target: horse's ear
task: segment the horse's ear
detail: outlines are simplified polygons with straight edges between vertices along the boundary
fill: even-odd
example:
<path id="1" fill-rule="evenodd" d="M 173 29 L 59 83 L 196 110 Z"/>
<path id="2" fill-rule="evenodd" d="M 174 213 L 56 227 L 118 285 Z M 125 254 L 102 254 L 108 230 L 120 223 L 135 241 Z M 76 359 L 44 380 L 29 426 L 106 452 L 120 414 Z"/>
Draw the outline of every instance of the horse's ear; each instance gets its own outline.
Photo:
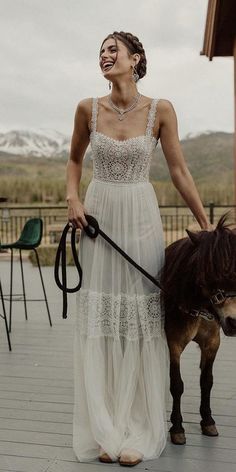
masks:
<path id="1" fill-rule="evenodd" d="M 195 233 L 187 229 L 186 230 L 186 231 L 188 235 L 188 236 L 193 244 L 196 246 L 199 244 L 199 234 L 197 233 Z"/>

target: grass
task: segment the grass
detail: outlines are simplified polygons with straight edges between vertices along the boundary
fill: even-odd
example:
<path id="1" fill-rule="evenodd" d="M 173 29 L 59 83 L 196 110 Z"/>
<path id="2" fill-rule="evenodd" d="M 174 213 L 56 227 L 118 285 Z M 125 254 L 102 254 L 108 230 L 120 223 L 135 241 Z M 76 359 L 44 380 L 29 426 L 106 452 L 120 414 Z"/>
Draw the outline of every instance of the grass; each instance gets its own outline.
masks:
<path id="1" fill-rule="evenodd" d="M 54 266 L 57 248 L 59 246 L 55 244 L 49 246 L 43 245 L 38 248 L 37 249 L 41 266 Z M 66 255 L 67 265 L 74 265 L 73 258 L 69 245 L 67 248 Z M 33 266 L 37 266 L 37 263 L 34 251 L 30 251 L 28 257 Z"/>

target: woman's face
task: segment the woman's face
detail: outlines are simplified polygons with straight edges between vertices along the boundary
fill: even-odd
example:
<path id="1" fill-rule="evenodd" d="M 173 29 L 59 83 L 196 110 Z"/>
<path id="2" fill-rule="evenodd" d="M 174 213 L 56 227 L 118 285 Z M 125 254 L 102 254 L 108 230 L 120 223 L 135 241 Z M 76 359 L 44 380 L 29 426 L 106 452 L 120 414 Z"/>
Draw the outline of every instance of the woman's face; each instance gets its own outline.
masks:
<path id="1" fill-rule="evenodd" d="M 105 78 L 109 80 L 118 75 L 128 74 L 129 78 L 131 75 L 131 66 L 136 64 L 135 58 L 136 54 L 129 57 L 127 48 L 122 41 L 117 39 L 117 46 L 115 39 L 109 37 L 103 44 L 100 53 L 99 64 L 103 74 Z M 118 51 L 117 49 L 118 45 Z"/>

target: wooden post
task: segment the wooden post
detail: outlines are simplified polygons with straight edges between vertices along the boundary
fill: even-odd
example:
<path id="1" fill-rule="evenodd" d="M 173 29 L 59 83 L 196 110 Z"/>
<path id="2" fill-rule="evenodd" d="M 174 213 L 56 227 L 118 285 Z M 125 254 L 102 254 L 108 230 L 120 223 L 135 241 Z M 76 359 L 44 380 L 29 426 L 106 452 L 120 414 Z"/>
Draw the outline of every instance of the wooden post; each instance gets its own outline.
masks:
<path id="1" fill-rule="evenodd" d="M 236 37 L 235 35 L 234 44 L 234 49 L 233 53 L 234 57 L 234 203 L 236 206 Z M 235 215 L 236 213 L 236 208 L 235 210 Z"/>
<path id="2" fill-rule="evenodd" d="M 212 202 L 209 204 L 210 216 L 209 214 L 210 223 L 213 224 L 214 222 L 214 202 Z"/>

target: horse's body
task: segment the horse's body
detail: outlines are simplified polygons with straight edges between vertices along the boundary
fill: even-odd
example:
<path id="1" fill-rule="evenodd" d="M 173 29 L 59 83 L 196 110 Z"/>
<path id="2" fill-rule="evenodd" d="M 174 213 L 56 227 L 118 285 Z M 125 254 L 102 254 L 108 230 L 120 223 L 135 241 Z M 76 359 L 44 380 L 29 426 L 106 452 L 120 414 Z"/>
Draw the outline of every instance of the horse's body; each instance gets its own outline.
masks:
<path id="1" fill-rule="evenodd" d="M 165 328 L 170 354 L 170 389 L 173 399 L 171 418 L 172 426 L 170 430 L 172 442 L 176 444 L 185 444 L 185 436 L 181 412 L 181 397 L 183 393 L 184 387 L 180 371 L 180 358 L 181 354 L 189 342 L 193 340 L 199 345 L 201 352 L 200 370 L 201 401 L 200 408 L 202 433 L 209 436 L 217 436 L 218 434 L 211 412 L 210 403 L 210 394 L 213 383 L 212 367 L 220 344 L 220 330 L 221 326 L 227 336 L 236 336 L 236 232 L 225 225 L 225 217 L 222 217 L 214 231 L 201 231 L 197 233 L 188 232 L 189 237 L 179 240 L 166 248 L 166 260 L 162 278 L 162 284 L 164 288 L 165 314 Z"/>

